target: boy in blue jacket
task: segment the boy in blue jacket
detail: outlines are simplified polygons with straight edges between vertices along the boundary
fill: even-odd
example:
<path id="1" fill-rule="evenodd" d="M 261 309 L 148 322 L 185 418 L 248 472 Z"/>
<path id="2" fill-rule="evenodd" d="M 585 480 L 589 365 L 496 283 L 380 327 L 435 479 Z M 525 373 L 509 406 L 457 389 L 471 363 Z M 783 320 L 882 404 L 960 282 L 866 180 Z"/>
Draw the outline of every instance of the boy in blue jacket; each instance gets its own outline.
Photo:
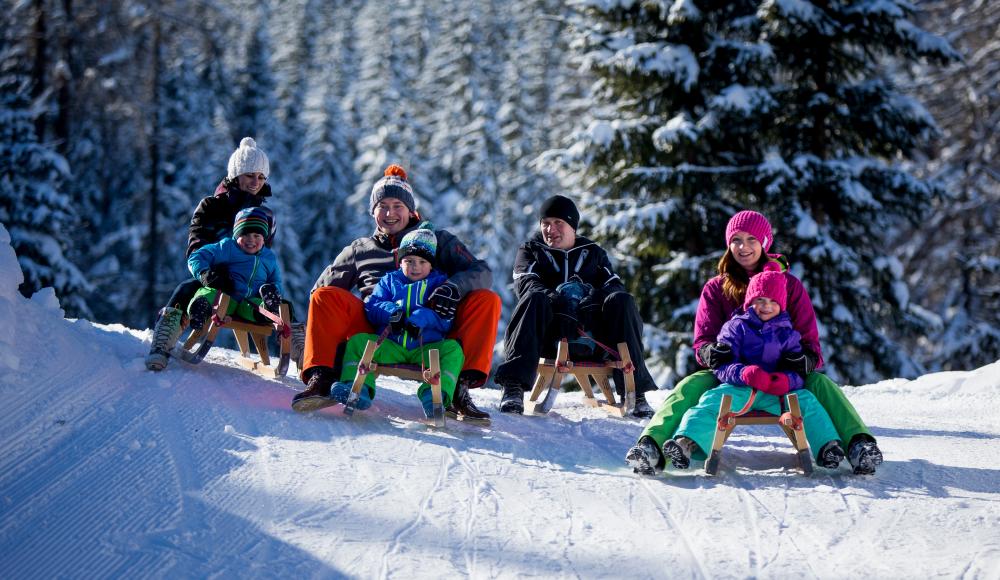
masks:
<path id="1" fill-rule="evenodd" d="M 202 281 L 205 287 L 199 289 L 188 306 L 189 324 L 193 329 L 201 329 L 212 312 L 212 306 L 221 287 L 232 298 L 226 315 L 234 314 L 250 322 L 267 324 L 271 322 L 256 309 L 261 303 L 268 311 L 278 314 L 281 302 L 282 280 L 276 257 L 273 251 L 265 246 L 271 221 L 264 208 L 250 207 L 238 212 L 234 221 L 232 238 L 225 238 L 219 242 L 203 246 L 192 253 L 188 260 L 188 267 L 194 277 Z M 219 271 L 228 272 L 228 281 L 211 278 Z"/>
<path id="2" fill-rule="evenodd" d="M 365 312 L 370 323 L 381 334 L 389 326 L 389 340 L 383 341 L 374 354 L 373 361 L 382 364 L 429 364 L 425 354 L 432 349 L 438 349 L 441 369 L 441 387 L 444 406 L 450 405 L 458 376 L 464 363 L 464 355 L 460 345 L 456 340 L 444 338 L 452 326 L 452 320 L 443 318 L 425 304 L 434 289 L 447 281 L 447 276 L 433 269 L 437 248 L 436 234 L 430 229 L 417 229 L 405 235 L 399 245 L 396 256 L 401 267 L 388 273 L 381 278 L 365 304 Z M 328 405 L 347 402 L 360 359 L 369 340 L 378 340 L 379 336 L 362 332 L 354 336 L 346 343 L 341 380 L 332 386 Z M 355 408 L 362 410 L 370 407 L 375 394 L 374 375 L 368 374 Z M 430 384 L 424 382 L 418 387 L 417 394 L 427 418 L 433 418 L 433 405 Z"/>
<path id="3" fill-rule="evenodd" d="M 777 363 L 783 354 L 801 351 L 801 336 L 792 326 L 791 319 L 785 310 L 787 298 L 785 274 L 774 271 L 764 271 L 752 277 L 747 288 L 743 310 L 738 310 L 721 328 L 717 341 L 729 345 L 734 355 L 734 361 L 719 367 L 714 372 L 722 384 L 703 395 L 697 405 L 686 412 L 674 437 L 664 443 L 661 454 L 652 438 L 643 436 L 625 459 L 640 473 L 651 474 L 654 466 L 669 458 L 675 468 L 689 468 L 691 459 L 705 459 L 712 445 L 722 396 L 728 394 L 732 396 L 734 410 L 742 408 L 749 399 L 753 390 L 759 390 L 751 408 L 777 415 L 781 413 L 779 398 L 794 390 L 799 397 L 806 437 L 817 463 L 822 467 L 836 468 L 845 455 L 829 415 L 810 392 L 802 388 L 804 383 L 803 377 L 793 372 L 777 371 Z"/>

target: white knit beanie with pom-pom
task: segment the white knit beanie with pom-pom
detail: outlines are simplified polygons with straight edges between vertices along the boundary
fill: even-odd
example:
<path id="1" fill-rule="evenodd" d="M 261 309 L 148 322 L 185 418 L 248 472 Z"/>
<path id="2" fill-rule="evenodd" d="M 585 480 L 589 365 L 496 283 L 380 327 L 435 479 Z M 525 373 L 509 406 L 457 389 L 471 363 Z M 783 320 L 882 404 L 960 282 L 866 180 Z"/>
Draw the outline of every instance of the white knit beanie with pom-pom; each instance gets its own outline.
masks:
<path id="1" fill-rule="evenodd" d="M 244 137 L 241 141 L 238 149 L 233 152 L 228 161 L 228 168 L 227 179 L 234 179 L 240 175 L 254 173 L 262 173 L 265 177 L 269 177 L 269 161 L 267 156 L 262 149 L 258 148 L 256 142 L 250 137 Z"/>

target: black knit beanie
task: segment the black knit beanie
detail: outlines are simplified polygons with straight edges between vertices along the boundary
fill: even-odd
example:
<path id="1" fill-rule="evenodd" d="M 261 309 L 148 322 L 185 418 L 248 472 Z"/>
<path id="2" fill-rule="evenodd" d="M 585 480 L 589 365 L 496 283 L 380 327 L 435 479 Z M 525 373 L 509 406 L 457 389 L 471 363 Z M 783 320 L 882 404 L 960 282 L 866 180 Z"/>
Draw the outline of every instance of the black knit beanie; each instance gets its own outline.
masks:
<path id="1" fill-rule="evenodd" d="M 577 231 L 580 217 L 579 212 L 574 202 L 567 197 L 560 195 L 554 195 L 543 202 L 540 211 L 541 215 L 540 220 L 544 218 L 557 218 L 563 220 Z"/>

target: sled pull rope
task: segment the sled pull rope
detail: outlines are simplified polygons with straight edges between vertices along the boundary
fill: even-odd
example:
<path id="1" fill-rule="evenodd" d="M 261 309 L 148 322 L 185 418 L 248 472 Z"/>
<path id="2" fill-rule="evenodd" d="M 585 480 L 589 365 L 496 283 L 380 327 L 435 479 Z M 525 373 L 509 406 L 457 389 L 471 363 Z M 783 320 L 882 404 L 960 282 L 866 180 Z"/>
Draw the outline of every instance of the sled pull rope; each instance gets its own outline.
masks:
<path id="1" fill-rule="evenodd" d="M 756 388 L 753 388 L 746 404 L 739 410 L 735 412 L 730 412 L 718 418 L 718 427 L 720 431 L 725 431 L 734 422 L 735 418 L 744 415 L 749 411 L 753 404 L 758 391 Z M 799 428 L 801 428 L 801 420 L 798 420 Z"/>
<path id="2" fill-rule="evenodd" d="M 269 311 L 262 305 L 259 305 L 258 310 L 261 314 L 271 321 L 276 331 L 278 331 L 282 338 L 287 338 L 292 335 L 290 326 L 284 324 L 284 322 L 280 317 Z"/>
<path id="3" fill-rule="evenodd" d="M 609 354 L 615 362 L 620 362 L 621 358 L 618 352 L 597 340 L 593 337 L 586 334 L 582 327 L 578 326 L 577 331 L 581 337 L 592 341 Z M 621 369 L 624 373 L 629 373 L 634 371 L 634 365 L 630 362 Z"/>

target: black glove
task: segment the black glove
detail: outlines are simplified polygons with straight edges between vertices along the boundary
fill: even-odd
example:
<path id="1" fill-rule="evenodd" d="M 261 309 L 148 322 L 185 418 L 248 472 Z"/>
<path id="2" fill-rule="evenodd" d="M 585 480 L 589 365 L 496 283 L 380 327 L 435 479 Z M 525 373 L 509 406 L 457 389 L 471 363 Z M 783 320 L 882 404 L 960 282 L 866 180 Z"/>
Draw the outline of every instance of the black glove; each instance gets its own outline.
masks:
<path id="1" fill-rule="evenodd" d="M 451 320 L 455 317 L 460 299 L 459 291 L 455 285 L 450 282 L 446 282 L 434 290 L 428 298 L 426 304 L 430 308 L 444 320 Z"/>
<path id="2" fill-rule="evenodd" d="M 818 355 L 809 349 L 803 347 L 802 351 L 797 353 L 785 353 L 779 359 L 777 365 L 778 370 L 797 373 L 804 378 L 815 369 L 819 359 Z"/>
<path id="3" fill-rule="evenodd" d="M 390 315 L 389 322 L 390 332 L 393 334 L 401 334 L 404 330 L 405 326 L 404 319 L 404 311 L 401 307 Z"/>
<path id="4" fill-rule="evenodd" d="M 552 325 L 558 339 L 566 338 L 572 340 L 579 337 L 579 332 L 580 324 L 577 318 L 571 314 L 556 312 L 552 319 Z"/>
<path id="5" fill-rule="evenodd" d="M 422 328 L 410 321 L 408 319 L 404 327 L 405 331 L 412 336 L 419 337 L 422 332 Z"/>
<path id="6" fill-rule="evenodd" d="M 225 293 L 230 293 L 231 285 L 228 267 L 219 265 L 205 270 L 200 273 L 198 277 L 203 287 L 216 289 Z"/>
<path id="7" fill-rule="evenodd" d="M 698 354 L 703 364 L 707 365 L 710 369 L 714 370 L 734 360 L 734 356 L 730 345 L 722 343 L 708 343 L 699 348 Z"/>

